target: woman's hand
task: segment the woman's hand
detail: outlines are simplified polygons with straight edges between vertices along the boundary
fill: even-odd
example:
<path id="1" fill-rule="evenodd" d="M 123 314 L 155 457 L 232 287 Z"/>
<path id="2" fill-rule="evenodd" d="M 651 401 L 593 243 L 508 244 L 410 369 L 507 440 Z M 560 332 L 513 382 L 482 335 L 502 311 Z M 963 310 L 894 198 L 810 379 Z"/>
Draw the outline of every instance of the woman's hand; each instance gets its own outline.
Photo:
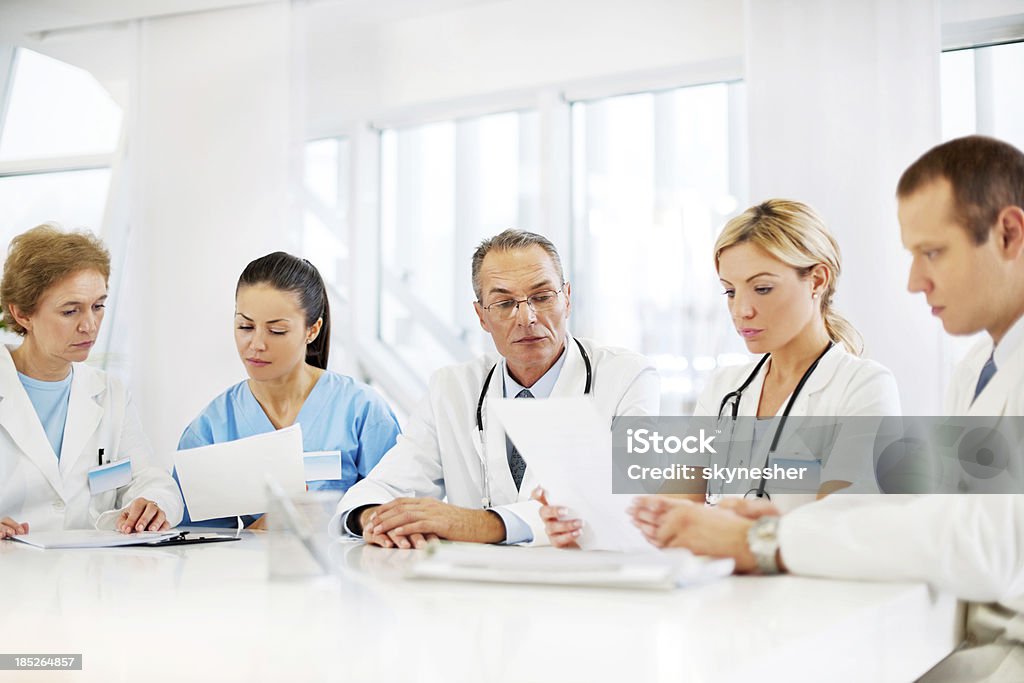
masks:
<path id="1" fill-rule="evenodd" d="M 541 487 L 537 487 L 531 494 L 531 498 L 543 504 L 538 513 L 545 524 L 545 531 L 552 545 L 561 548 L 579 548 L 577 540 L 582 531 L 583 521 L 578 519 L 564 519 L 568 512 L 567 508 L 550 505 L 546 498 L 546 493 Z"/>
<path id="2" fill-rule="evenodd" d="M 5 517 L 0 520 L 0 539 L 5 539 L 15 535 L 23 535 L 29 532 L 29 523 L 18 523 L 9 517 Z"/>
<path id="3" fill-rule="evenodd" d="M 132 501 L 130 505 L 120 513 L 116 527 L 119 531 L 126 534 L 145 531 L 162 531 L 170 528 L 165 514 L 155 502 L 140 497 Z"/>

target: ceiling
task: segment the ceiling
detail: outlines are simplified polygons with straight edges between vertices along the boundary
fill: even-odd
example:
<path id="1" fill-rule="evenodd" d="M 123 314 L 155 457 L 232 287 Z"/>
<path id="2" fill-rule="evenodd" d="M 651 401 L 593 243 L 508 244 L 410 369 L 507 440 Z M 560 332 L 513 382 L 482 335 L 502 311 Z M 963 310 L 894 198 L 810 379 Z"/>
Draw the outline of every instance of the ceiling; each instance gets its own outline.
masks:
<path id="1" fill-rule="evenodd" d="M 75 29 L 146 18 L 185 14 L 287 0 L 0 0 L 0 40 L 11 40 L 21 36 L 37 37 L 42 33 Z M 332 10 L 332 15 L 351 21 L 375 23 L 446 11 L 469 5 L 483 4 L 497 0 L 306 0 L 307 4 Z"/>

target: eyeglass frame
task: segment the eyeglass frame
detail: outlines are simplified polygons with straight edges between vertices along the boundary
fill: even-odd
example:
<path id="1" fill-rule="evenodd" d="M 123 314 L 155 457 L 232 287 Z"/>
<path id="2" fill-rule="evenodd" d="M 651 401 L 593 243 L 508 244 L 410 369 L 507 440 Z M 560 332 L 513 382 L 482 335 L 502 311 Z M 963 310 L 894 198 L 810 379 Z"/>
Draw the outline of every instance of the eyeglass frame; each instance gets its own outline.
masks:
<path id="1" fill-rule="evenodd" d="M 564 290 L 567 283 L 563 281 L 558 289 L 550 290 L 543 290 L 530 295 L 523 299 L 508 298 L 493 302 L 485 306 L 481 300 L 477 302 L 483 310 L 490 314 L 491 308 L 497 305 L 511 301 L 516 304 L 511 310 L 511 314 L 504 319 L 512 319 L 518 314 L 519 308 L 522 303 L 526 303 L 529 308 L 535 313 L 537 313 L 537 307 L 529 300 L 536 296 L 540 296 L 547 292 L 554 292 L 556 297 L 561 294 L 564 294 Z M 501 315 L 499 313 L 493 315 Z"/>

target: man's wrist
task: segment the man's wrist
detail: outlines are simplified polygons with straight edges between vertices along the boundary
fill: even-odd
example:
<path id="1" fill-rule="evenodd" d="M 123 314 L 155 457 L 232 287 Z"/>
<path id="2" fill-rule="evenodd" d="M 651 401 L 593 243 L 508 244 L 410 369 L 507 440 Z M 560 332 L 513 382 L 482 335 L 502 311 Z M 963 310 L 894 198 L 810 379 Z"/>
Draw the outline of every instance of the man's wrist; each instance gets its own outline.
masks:
<path id="1" fill-rule="evenodd" d="M 507 531 L 502 516 L 493 510 L 488 509 L 479 511 L 482 515 L 481 519 L 482 523 L 481 530 L 482 535 L 481 542 L 495 544 L 504 542 L 507 535 Z"/>
<path id="2" fill-rule="evenodd" d="M 349 531 L 358 536 L 362 536 L 364 531 L 364 521 L 367 514 L 380 505 L 365 505 L 356 508 L 351 511 L 348 516 L 348 523 Z"/>

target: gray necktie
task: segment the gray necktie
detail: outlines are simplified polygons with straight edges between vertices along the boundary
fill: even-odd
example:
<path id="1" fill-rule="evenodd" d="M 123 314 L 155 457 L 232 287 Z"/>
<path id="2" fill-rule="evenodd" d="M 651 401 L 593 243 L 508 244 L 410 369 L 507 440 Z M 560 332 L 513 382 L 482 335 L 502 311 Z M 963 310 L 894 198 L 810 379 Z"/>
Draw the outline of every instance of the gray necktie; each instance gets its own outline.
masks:
<path id="1" fill-rule="evenodd" d="M 995 374 L 997 370 L 994 360 L 994 350 L 993 353 L 983 367 L 980 374 L 976 387 L 973 400 L 976 400 Z"/>
<path id="2" fill-rule="evenodd" d="M 506 436 L 507 456 L 510 470 L 517 489 L 519 491 L 526 468 L 526 464 L 524 460 L 513 443 Z M 518 399 L 525 398 L 534 398 L 533 394 L 527 389 L 523 389 L 514 397 Z"/>

